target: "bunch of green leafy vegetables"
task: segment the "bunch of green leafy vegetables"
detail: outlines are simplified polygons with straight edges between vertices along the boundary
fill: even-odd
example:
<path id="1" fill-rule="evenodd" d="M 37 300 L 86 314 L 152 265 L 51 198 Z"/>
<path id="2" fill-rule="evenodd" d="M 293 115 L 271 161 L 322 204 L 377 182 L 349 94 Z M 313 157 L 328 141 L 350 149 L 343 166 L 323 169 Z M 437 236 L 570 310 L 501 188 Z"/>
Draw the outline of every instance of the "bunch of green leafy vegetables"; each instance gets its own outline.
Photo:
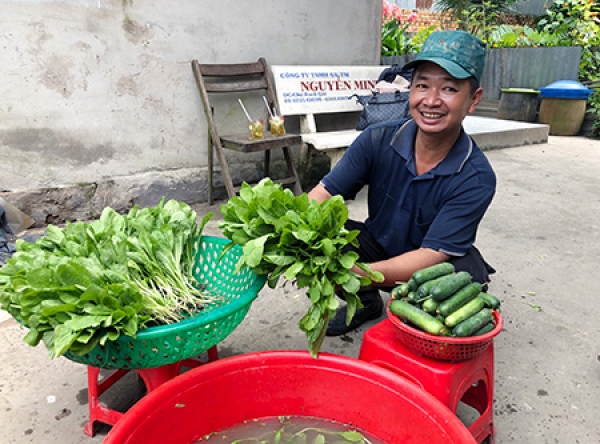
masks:
<path id="1" fill-rule="evenodd" d="M 141 209 L 134 207 L 124 216 L 109 208 L 104 209 L 99 219 L 89 223 L 81 222 L 67 223 L 63 229 L 49 224 L 45 235 L 32 242 L 17 240 L 15 253 L 0 270 L 0 306 L 30 330 L 23 340 L 33 347 L 43 341 L 51 357 L 61 356 L 68 351 L 76 355 L 86 354 L 97 345 L 116 340 L 121 335 L 135 336 L 139 329 L 156 324 L 172 323 L 192 315 L 216 298 L 205 293 L 193 276 L 195 240 L 213 214 L 206 215 L 199 226 L 196 213 L 185 203 L 163 198 L 158 206 Z"/>
<path id="2" fill-rule="evenodd" d="M 336 290 L 342 291 L 348 306 L 347 323 L 353 318 L 356 308 L 363 307 L 356 293 L 360 287 L 384 279 L 381 274 L 373 271 L 365 264 L 358 261 L 358 254 L 353 251 L 341 251 L 348 245 L 357 246 L 357 230 L 347 230 L 344 225 L 348 218 L 348 210 L 341 196 L 335 196 L 321 203 L 310 199 L 306 193 L 299 196 L 266 178 L 253 187 L 245 183 L 241 187 L 239 195 L 230 199 L 220 207 L 224 220 L 218 224 L 226 237 L 232 241 L 227 247 L 237 244 L 242 246 L 242 254 L 236 265 L 237 269 L 247 266 L 260 275 L 268 275 L 267 282 L 270 288 L 275 288 L 280 278 L 294 282 L 298 288 L 308 288 L 307 294 L 312 304 L 299 323 L 300 329 L 306 333 L 311 354 L 317 356 L 325 336 L 328 321 L 334 314 L 339 302 L 336 296 Z M 351 269 L 355 266 L 363 270 L 366 276 L 362 276 Z"/>

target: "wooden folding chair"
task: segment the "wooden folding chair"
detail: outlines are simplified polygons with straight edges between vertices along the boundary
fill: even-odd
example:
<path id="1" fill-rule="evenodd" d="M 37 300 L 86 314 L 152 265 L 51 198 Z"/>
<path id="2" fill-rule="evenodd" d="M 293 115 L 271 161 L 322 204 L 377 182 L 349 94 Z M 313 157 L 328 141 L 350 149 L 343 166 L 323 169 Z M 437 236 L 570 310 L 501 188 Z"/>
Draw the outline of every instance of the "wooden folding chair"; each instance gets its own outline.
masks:
<path id="1" fill-rule="evenodd" d="M 287 166 L 287 177 L 272 181 L 292 186 L 295 194 L 301 194 L 302 190 L 299 176 L 294 165 L 289 146 L 300 145 L 302 141 L 300 134 L 287 134 L 280 136 L 272 136 L 269 131 L 264 131 L 264 138 L 257 140 L 250 140 L 247 132 L 233 135 L 223 135 L 219 133 L 215 119 L 214 107 L 211 103 L 211 97 L 216 94 L 235 100 L 239 98 L 236 93 L 256 92 L 257 97 L 265 96 L 269 105 L 279 115 L 279 108 L 265 59 L 261 57 L 257 62 L 237 64 L 201 64 L 196 60 L 192 60 L 192 68 L 201 98 L 208 125 L 208 203 L 213 204 L 213 148 L 218 158 L 225 187 L 229 197 L 234 197 L 241 187 L 233 185 L 232 178 L 224 152 L 224 148 L 244 153 L 250 153 L 264 151 L 264 177 L 270 177 L 270 155 L 272 150 L 282 149 Z M 268 121 L 268 113 L 265 106 L 265 121 Z"/>

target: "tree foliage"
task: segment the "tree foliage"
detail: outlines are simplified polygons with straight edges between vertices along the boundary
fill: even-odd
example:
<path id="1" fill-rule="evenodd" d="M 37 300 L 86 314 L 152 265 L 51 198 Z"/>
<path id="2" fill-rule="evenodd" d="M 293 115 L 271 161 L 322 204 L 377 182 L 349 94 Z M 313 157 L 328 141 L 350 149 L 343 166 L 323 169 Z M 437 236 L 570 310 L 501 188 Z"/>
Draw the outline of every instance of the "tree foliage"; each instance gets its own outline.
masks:
<path id="1" fill-rule="evenodd" d="M 436 9 L 443 12 L 451 14 L 454 18 L 459 28 L 475 35 L 485 32 L 486 28 L 497 23 L 497 19 L 500 14 L 513 12 L 512 6 L 517 0 L 436 0 Z"/>

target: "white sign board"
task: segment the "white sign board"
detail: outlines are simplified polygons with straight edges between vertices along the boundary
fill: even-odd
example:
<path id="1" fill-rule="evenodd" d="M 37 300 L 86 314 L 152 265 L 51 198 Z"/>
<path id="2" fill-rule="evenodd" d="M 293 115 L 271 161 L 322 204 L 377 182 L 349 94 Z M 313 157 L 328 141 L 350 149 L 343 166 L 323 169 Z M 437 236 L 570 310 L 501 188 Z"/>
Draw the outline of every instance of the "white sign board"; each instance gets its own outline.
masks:
<path id="1" fill-rule="evenodd" d="M 386 66 L 289 66 L 279 65 L 271 67 L 276 87 L 276 92 L 280 110 L 283 115 L 315 114 L 320 113 L 348 111 L 361 111 L 362 107 L 352 95 L 369 95 L 375 87 L 378 77 Z"/>

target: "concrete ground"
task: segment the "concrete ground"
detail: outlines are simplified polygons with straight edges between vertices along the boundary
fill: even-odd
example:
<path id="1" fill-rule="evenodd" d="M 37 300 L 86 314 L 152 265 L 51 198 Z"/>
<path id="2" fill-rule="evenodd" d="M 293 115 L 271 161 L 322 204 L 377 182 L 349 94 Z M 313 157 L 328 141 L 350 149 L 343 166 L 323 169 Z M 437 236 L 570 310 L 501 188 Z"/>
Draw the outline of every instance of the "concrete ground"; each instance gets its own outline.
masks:
<path id="1" fill-rule="evenodd" d="M 497 270 L 489 290 L 501 298 L 505 327 L 495 341 L 495 406 L 496 443 L 547 443 L 600 443 L 597 415 L 600 410 L 600 323 L 596 298 L 600 291 L 597 267 L 600 254 L 600 141 L 576 137 L 550 137 L 547 143 L 486 151 L 498 177 L 497 194 L 481 225 L 477 244 L 487 259 Z M 35 443 L 42 444 L 101 443 L 109 428 L 101 426 L 94 438 L 84 435 L 83 428 L 88 418 L 86 367 L 63 358 L 50 360 L 43 346 L 32 348 L 21 342 L 25 333 L 11 318 L 0 324 L 0 443 Z M 306 349 L 306 341 L 297 324 L 308 306 L 307 298 L 289 285 L 273 290 L 266 288 L 261 292 L 244 321 L 218 348 L 222 357 L 263 350 L 282 349 Z M 105 394 L 104 401 L 109 407 L 124 408 L 144 392 L 134 372 Z M 326 339 L 322 350 L 357 358 L 364 331 L 368 326 L 346 336 Z M 200 216 L 211 210 L 217 214 L 204 233 L 218 235 L 219 205 L 194 207 Z M 366 210 L 363 195 L 349 203 L 351 218 L 364 218 Z"/>

